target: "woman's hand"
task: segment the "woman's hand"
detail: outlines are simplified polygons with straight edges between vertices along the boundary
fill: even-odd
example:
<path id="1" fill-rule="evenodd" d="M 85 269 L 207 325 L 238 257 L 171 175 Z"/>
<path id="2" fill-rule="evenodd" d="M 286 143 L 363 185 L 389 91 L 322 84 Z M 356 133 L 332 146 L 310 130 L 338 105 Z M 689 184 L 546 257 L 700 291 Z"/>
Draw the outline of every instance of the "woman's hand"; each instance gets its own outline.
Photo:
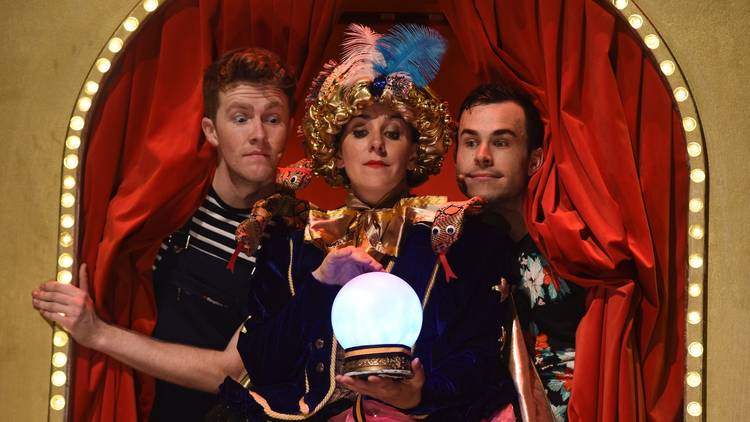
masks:
<path id="1" fill-rule="evenodd" d="M 326 284 L 342 286 L 356 276 L 366 273 L 383 271 L 383 266 L 376 260 L 365 252 L 364 249 L 350 246 L 330 251 L 321 264 L 312 274 L 320 282 Z"/>
<path id="2" fill-rule="evenodd" d="M 424 368 L 417 357 L 411 363 L 413 377 L 408 379 L 396 380 L 375 376 L 369 376 L 367 380 L 363 380 L 347 376 L 337 375 L 335 379 L 339 383 L 351 390 L 364 395 L 380 400 L 385 403 L 400 409 L 409 409 L 418 405 L 421 400 L 422 388 L 425 381 L 425 377 Z"/>

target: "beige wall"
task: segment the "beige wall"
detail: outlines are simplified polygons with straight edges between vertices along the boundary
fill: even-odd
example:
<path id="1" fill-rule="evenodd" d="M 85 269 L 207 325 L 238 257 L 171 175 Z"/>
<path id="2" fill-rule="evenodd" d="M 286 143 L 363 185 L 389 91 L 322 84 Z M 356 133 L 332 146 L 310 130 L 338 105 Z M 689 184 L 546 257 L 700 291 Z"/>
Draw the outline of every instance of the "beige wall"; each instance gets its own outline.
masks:
<path id="1" fill-rule="evenodd" d="M 4 285 L 0 308 L 0 420 L 37 421 L 46 419 L 51 329 L 30 309 L 29 290 L 41 280 L 53 276 L 55 269 L 60 163 L 67 122 L 77 93 L 96 54 L 116 26 L 136 1 L 132 0 L 66 1 L 30 1 L 6 4 L 0 18 L 0 125 L 2 132 L 0 163 L 0 229 L 4 241 L 0 247 L 0 279 Z M 750 307 L 750 295 L 740 287 L 750 269 L 750 197 L 750 180 L 745 169 L 750 160 L 750 119 L 744 114 L 750 103 L 750 43 L 746 42 L 750 5 L 744 0 L 707 2 L 700 0 L 637 0 L 670 45 L 689 82 L 698 105 L 706 134 L 710 176 L 708 283 L 708 416 L 711 421 L 740 420 L 750 412 L 749 361 L 743 358 L 750 349 L 750 332 L 745 325 Z"/>
<path id="2" fill-rule="evenodd" d="M 750 388 L 747 381 L 750 376 L 750 360 L 745 358 L 750 347 L 750 331 L 747 327 L 747 320 L 750 315 L 750 293 L 743 283 L 750 270 L 750 178 L 748 171 L 750 160 L 750 121 L 746 115 L 750 98 L 750 46 L 746 34 L 750 17 L 750 4 L 745 0 L 692 1 L 676 0 L 639 0 L 638 4 L 642 7 L 666 40 L 690 84 L 703 124 L 709 162 L 710 191 L 709 196 L 709 229 L 707 311 L 708 334 L 707 343 L 707 413 L 709 421 L 746 421 L 750 412 Z"/>
<path id="3" fill-rule="evenodd" d="M 4 151 L 0 156 L 0 197 L 3 201 L 0 219 L 4 241 L 0 245 L 0 279 L 4 287 L 0 302 L 0 414 L 0 420 L 15 421 L 43 421 L 47 417 L 51 344 L 51 329 L 30 307 L 30 289 L 44 279 L 53 278 L 55 273 L 61 161 L 67 124 L 78 91 L 98 51 L 135 2 L 130 0 L 108 1 L 66 0 L 62 1 L 33 0 L 24 2 L 3 2 L 3 10 L 0 14 L 0 141 Z"/>

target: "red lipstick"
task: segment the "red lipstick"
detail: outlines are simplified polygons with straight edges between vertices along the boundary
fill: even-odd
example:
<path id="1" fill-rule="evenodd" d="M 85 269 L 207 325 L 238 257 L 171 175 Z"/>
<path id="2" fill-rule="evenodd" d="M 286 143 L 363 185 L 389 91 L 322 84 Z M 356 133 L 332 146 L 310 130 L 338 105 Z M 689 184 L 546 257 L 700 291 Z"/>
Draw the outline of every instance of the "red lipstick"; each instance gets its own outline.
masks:
<path id="1" fill-rule="evenodd" d="M 363 164 L 366 166 L 376 168 L 381 168 L 389 166 L 384 162 L 380 160 L 371 160 Z"/>

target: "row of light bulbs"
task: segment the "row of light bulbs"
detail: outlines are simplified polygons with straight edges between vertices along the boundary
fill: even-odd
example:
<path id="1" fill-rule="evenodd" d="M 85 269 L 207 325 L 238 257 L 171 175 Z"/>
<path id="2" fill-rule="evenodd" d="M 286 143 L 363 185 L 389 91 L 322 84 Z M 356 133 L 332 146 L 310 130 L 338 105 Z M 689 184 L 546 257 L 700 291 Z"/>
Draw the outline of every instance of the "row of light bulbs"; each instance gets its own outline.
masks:
<path id="1" fill-rule="evenodd" d="M 94 97 L 99 90 L 102 77 L 111 69 L 114 57 L 124 48 L 126 38 L 137 30 L 142 20 L 147 14 L 156 10 L 159 5 L 159 0 L 144 0 L 134 7 L 129 16 L 121 24 L 122 29 L 106 43 L 106 49 L 113 58 L 99 57 L 94 63 L 94 71 L 90 72 L 88 81 L 84 84 L 73 114 L 69 122 L 69 135 L 64 142 L 66 150 L 63 159 L 64 169 L 62 183 L 59 247 L 57 282 L 68 284 L 72 282 L 75 259 L 73 255 L 74 237 L 77 176 L 76 172 L 80 163 L 78 151 L 81 145 L 80 135 L 86 124 L 84 117 L 93 105 Z M 51 389 L 50 409 L 59 412 L 66 408 L 66 398 L 60 390 L 68 381 L 67 372 L 69 360 L 68 356 L 70 343 L 68 334 L 56 325 L 53 336 L 54 351 L 51 359 L 52 369 L 50 381 L 55 389 Z M 58 418 L 62 413 L 57 413 Z"/>
<path id="2" fill-rule="evenodd" d="M 614 6 L 626 17 L 628 22 L 633 29 L 640 31 L 646 21 L 638 11 L 629 14 L 626 10 L 630 5 L 630 0 L 613 0 Z M 703 243 L 697 244 L 693 242 L 691 246 L 695 245 L 688 257 L 688 266 L 692 269 L 701 271 L 700 281 L 702 278 L 702 270 L 704 266 L 704 259 L 702 253 Z M 687 110 L 683 105 L 690 97 L 689 90 L 683 86 L 676 86 L 672 92 L 675 100 L 680 108 L 681 113 L 685 115 Z M 700 309 L 701 301 L 695 300 L 696 304 L 687 313 L 686 318 L 689 325 L 698 326 L 703 320 Z M 693 165 L 689 175 L 690 181 L 697 186 L 706 181 L 706 171 L 702 168 Z M 685 379 L 686 385 L 691 388 L 699 388 L 702 383 L 702 377 L 700 372 L 693 370 L 686 372 Z M 695 161 L 701 158 L 703 148 L 700 142 L 691 141 L 687 143 L 687 155 Z M 705 228 L 699 223 L 692 223 L 688 229 L 688 234 L 694 241 L 702 241 L 705 236 Z M 678 67 L 670 57 L 659 62 L 659 67 L 662 73 L 668 77 L 674 75 Z M 703 407 L 700 401 L 695 400 L 687 402 L 685 409 L 688 415 L 694 417 L 700 417 L 703 413 Z M 704 347 L 701 341 L 691 341 L 687 346 L 687 353 L 694 358 L 701 358 L 704 353 Z M 654 33 L 648 33 L 643 36 L 643 42 L 650 50 L 657 50 L 662 44 L 659 36 Z M 705 204 L 702 198 L 692 197 L 688 205 L 689 211 L 697 217 L 704 209 Z M 698 127 L 698 122 L 695 117 L 686 116 L 681 120 L 684 131 L 688 134 L 695 132 Z M 690 282 L 688 286 L 688 294 L 690 298 L 699 299 L 703 293 L 702 282 Z"/>

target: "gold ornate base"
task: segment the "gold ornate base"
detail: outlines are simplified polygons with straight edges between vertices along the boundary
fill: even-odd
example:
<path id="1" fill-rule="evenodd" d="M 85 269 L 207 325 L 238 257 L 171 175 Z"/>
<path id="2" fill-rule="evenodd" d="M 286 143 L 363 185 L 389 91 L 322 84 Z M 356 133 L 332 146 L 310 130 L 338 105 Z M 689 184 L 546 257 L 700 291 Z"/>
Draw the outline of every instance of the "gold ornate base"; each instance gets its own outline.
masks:
<path id="1" fill-rule="evenodd" d="M 344 375 L 360 377 L 366 377 L 370 375 L 374 375 L 392 378 L 409 378 L 413 375 L 411 369 L 411 363 L 412 357 L 410 348 L 398 345 L 393 346 L 390 345 L 386 346 L 375 346 L 346 349 L 343 369 Z"/>

